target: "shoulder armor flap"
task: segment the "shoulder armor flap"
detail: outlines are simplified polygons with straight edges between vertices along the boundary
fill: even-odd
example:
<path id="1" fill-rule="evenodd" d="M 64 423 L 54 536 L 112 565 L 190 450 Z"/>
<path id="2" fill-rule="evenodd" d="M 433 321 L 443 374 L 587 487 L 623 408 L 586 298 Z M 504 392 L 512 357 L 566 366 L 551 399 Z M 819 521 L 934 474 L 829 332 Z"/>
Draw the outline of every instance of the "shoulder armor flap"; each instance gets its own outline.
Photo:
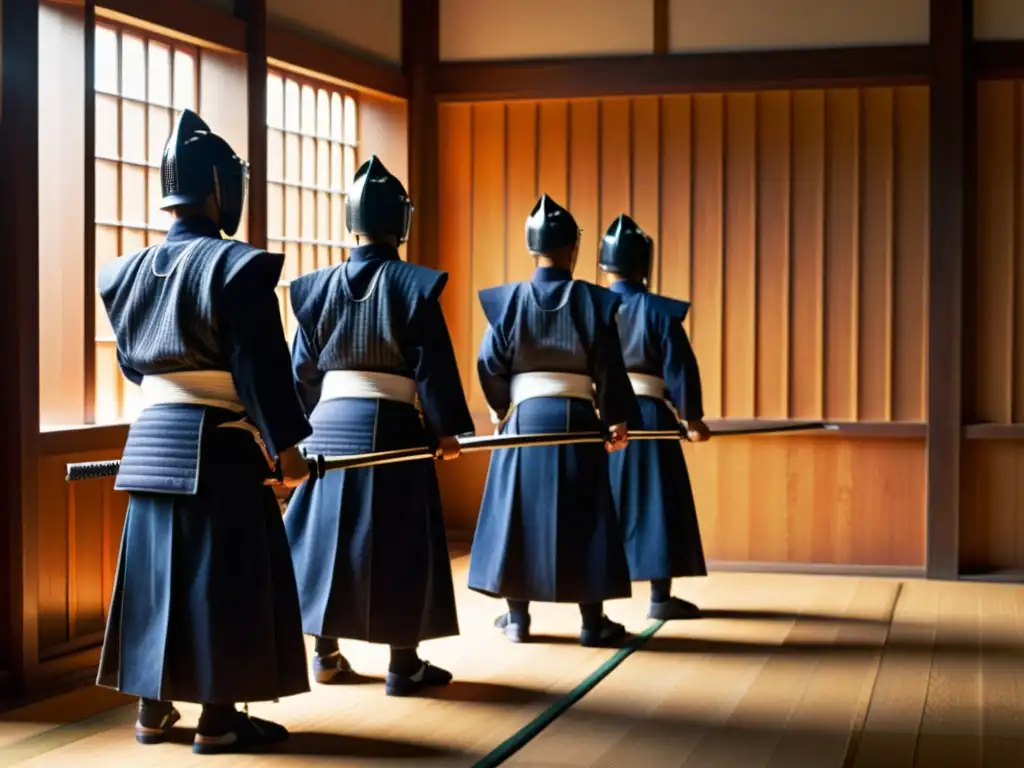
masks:
<path id="1" fill-rule="evenodd" d="M 221 257 L 224 261 L 224 285 L 229 285 L 242 279 L 253 282 L 258 289 L 263 288 L 275 289 L 279 281 L 284 263 L 284 255 L 271 253 L 239 241 L 225 240 Z"/>
<path id="2" fill-rule="evenodd" d="M 409 286 L 418 300 L 438 300 L 446 285 L 449 277 L 447 272 L 403 261 L 388 262 L 389 270 L 393 269 L 403 283 Z"/>
<path id="3" fill-rule="evenodd" d="M 622 301 L 619 295 L 599 285 L 583 281 L 576 281 L 585 286 L 593 304 L 597 316 L 602 323 L 606 325 L 613 324 Z"/>
<path id="4" fill-rule="evenodd" d="M 319 269 L 301 276 L 291 281 L 289 285 L 289 294 L 292 311 L 300 325 L 306 330 L 317 322 L 326 288 L 341 269 L 341 265 L 334 265 Z"/>
<path id="5" fill-rule="evenodd" d="M 481 290 L 478 295 L 483 311 L 488 322 L 492 327 L 497 328 L 501 325 L 508 306 L 520 283 L 513 283 Z"/>
<path id="6" fill-rule="evenodd" d="M 655 294 L 647 294 L 649 305 L 654 311 L 666 316 L 672 320 L 681 323 L 686 317 L 691 306 L 690 302 L 675 299 Z"/>
<path id="7" fill-rule="evenodd" d="M 147 248 L 133 254 L 122 256 L 106 263 L 102 266 L 97 277 L 97 287 L 101 296 L 112 290 L 116 290 L 117 283 L 128 266 L 139 259 L 142 255 L 151 249 Z"/>

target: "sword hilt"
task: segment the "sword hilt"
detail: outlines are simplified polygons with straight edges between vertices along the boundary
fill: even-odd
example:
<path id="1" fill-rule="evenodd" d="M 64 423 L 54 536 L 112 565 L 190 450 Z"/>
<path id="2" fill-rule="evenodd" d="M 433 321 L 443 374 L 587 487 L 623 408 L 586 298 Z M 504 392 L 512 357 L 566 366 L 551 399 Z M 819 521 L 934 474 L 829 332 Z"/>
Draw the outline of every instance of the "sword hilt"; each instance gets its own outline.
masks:
<path id="1" fill-rule="evenodd" d="M 120 464 L 120 460 L 106 460 L 104 461 L 69 463 L 66 467 L 66 482 L 72 482 L 113 477 L 117 475 Z"/>
<path id="2" fill-rule="evenodd" d="M 66 482 L 75 482 L 117 477 L 120 465 L 120 460 L 107 460 L 103 461 L 70 463 L 66 464 Z M 326 472 L 326 467 L 324 457 L 319 455 L 314 457 L 307 457 L 310 476 L 317 479 L 322 479 Z M 273 481 L 281 482 L 282 478 L 279 464 L 275 469 L 270 478 Z"/>

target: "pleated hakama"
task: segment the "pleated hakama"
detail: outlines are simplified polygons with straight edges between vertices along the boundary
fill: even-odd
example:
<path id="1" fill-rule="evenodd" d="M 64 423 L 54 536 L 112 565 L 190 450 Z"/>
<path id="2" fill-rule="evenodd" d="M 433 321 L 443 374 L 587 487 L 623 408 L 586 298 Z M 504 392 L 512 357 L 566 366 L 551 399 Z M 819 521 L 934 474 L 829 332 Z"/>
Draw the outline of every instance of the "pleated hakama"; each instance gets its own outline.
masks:
<path id="1" fill-rule="evenodd" d="M 541 602 L 586 603 L 631 596 L 629 574 L 609 481 L 607 452 L 601 443 L 499 450 L 492 455 L 472 549 L 469 576 L 469 588 L 491 596 Z M 519 434 L 603 430 L 591 403 L 569 398 L 538 398 L 527 400 L 516 407 L 502 429 L 502 434 Z"/>

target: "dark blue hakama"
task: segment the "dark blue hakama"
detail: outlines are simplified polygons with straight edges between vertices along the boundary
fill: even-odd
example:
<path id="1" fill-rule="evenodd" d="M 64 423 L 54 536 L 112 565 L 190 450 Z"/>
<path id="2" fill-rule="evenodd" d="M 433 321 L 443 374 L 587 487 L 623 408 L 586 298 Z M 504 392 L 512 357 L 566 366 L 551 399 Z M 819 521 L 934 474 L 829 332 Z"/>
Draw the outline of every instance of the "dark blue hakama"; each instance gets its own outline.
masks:
<path id="1" fill-rule="evenodd" d="M 632 580 L 644 581 L 708 575 L 690 479 L 681 445 L 674 441 L 632 441 L 625 450 L 609 456 L 611 485 L 622 529 Z M 632 370 L 664 378 L 667 398 L 684 418 L 695 420 L 703 417 L 699 369 L 682 325 L 689 304 L 644 293 L 639 283 L 615 282 L 611 289 L 624 297 L 618 320 L 626 365 Z M 632 427 L 649 431 L 678 428 L 679 417 L 663 398 L 639 397 L 640 421 Z"/>
<path id="2" fill-rule="evenodd" d="M 451 566 L 434 461 L 427 460 L 331 472 L 322 480 L 303 484 L 291 499 L 285 519 L 299 590 L 304 632 L 321 637 L 360 640 L 403 648 L 415 647 L 421 641 L 459 634 Z M 320 401 L 322 381 L 329 367 L 330 352 L 313 343 L 317 319 L 328 313 L 332 281 L 339 277 L 327 270 L 311 277 L 293 293 L 300 325 L 293 348 L 293 365 L 301 396 L 310 415 L 314 435 L 303 445 L 308 452 L 337 456 L 428 445 L 432 437 L 471 433 L 474 427 L 465 400 L 448 331 L 437 300 L 447 276 L 398 261 L 395 250 L 369 246 L 355 250 L 349 262 L 354 290 L 364 291 L 376 270 L 389 261 L 391 334 L 401 337 L 402 359 L 415 383 L 423 416 L 413 405 L 389 400 L 344 398 Z M 353 328 L 338 327 L 329 335 L 334 344 L 357 343 L 356 334 L 374 333 L 350 318 Z M 333 311 L 342 317 L 344 307 Z"/>
<path id="3" fill-rule="evenodd" d="M 273 700 L 309 690 L 296 587 L 281 515 L 272 490 L 264 485 L 269 465 L 251 435 L 241 430 L 217 428 L 220 423 L 237 420 L 241 415 L 220 409 L 189 405 L 148 407 L 131 427 L 118 482 L 130 495 L 97 683 L 142 698 L 216 704 Z M 194 255 L 183 285 L 203 285 L 211 292 L 219 322 L 215 332 L 184 342 L 184 348 L 203 342 L 206 357 L 222 357 L 250 421 L 257 426 L 272 456 L 297 443 L 311 432 L 295 393 L 274 290 L 284 258 L 232 243 L 218 264 L 205 265 Z M 101 292 L 114 321 L 135 311 L 176 318 L 159 328 L 132 320 L 117 338 L 122 373 L 134 383 L 175 363 L 159 359 L 159 349 L 183 348 L 176 329 L 203 325 L 187 312 L 201 313 L 206 296 L 187 301 L 175 296 L 165 297 L 169 307 L 134 305 L 133 293 L 149 278 L 150 266 L 137 256 L 124 259 Z M 164 255 L 172 257 L 197 237 L 220 239 L 211 221 L 191 219 L 177 222 L 169 232 Z M 174 371 L 191 369 L 179 360 Z"/>
<path id="4" fill-rule="evenodd" d="M 492 455 L 471 553 L 469 587 L 490 596 L 523 601 L 593 603 L 631 595 L 629 575 L 608 477 L 608 456 L 603 444 L 588 444 L 502 450 Z M 623 365 L 613 319 L 618 301 L 610 293 L 592 285 L 577 283 L 566 309 L 573 317 L 572 327 L 584 343 L 580 369 L 594 380 L 604 422 L 599 419 L 592 402 L 569 398 L 534 398 L 518 404 L 502 427 L 503 434 L 558 433 L 607 429 L 606 425 L 624 422 L 634 413 L 635 401 Z M 491 324 L 480 350 L 479 369 L 484 392 L 493 410 L 503 416 L 510 407 L 510 381 L 519 366 L 532 366 L 533 370 L 552 371 L 552 359 L 529 359 L 544 354 L 517 349 L 516 339 L 522 336 L 518 325 L 530 321 L 524 314 L 529 289 L 548 307 L 556 305 L 570 278 L 566 271 L 539 268 L 531 285 L 505 286 L 480 295 Z"/>

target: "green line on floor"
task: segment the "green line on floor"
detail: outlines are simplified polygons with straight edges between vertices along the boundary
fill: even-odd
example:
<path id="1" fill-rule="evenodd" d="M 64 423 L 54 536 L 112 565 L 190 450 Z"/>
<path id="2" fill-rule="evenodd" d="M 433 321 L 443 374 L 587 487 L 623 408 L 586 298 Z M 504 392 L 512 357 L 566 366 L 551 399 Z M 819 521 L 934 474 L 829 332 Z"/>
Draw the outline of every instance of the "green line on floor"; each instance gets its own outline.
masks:
<path id="1" fill-rule="evenodd" d="M 525 746 L 593 689 L 629 656 L 641 647 L 664 626 L 665 621 L 655 621 L 642 633 L 634 637 L 585 679 L 563 697 L 556 701 L 534 719 L 476 763 L 472 768 L 494 768 L 502 764 Z"/>

